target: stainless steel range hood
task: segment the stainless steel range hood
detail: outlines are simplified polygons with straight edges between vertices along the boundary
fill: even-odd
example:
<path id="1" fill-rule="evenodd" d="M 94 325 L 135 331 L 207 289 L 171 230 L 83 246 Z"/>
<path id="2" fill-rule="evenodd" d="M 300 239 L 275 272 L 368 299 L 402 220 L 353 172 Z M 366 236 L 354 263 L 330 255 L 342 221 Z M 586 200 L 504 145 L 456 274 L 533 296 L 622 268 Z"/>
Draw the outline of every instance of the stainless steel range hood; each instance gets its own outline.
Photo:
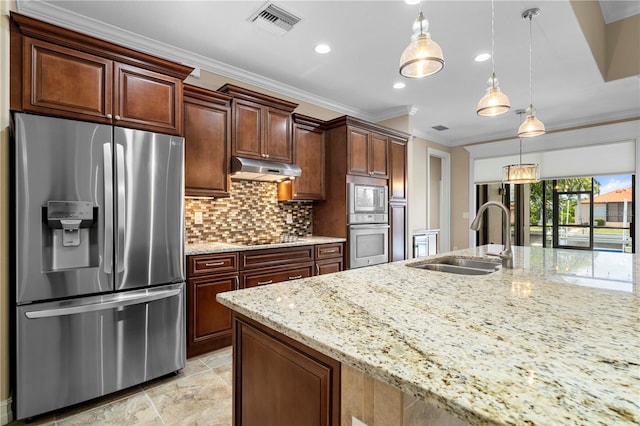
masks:
<path id="1" fill-rule="evenodd" d="M 231 159 L 231 179 L 238 179 L 275 182 L 294 177 L 293 178 L 301 176 L 301 170 L 298 165 L 264 160 L 260 160 L 234 156 Z"/>

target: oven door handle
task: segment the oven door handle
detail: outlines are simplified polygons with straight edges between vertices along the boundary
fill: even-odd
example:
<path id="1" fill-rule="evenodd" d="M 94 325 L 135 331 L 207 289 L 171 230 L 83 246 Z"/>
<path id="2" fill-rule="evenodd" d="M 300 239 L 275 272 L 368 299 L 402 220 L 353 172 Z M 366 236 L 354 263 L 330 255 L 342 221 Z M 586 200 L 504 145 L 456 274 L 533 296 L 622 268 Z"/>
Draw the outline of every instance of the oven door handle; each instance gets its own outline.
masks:
<path id="1" fill-rule="evenodd" d="M 350 228 L 357 229 L 377 229 L 390 228 L 390 224 L 355 224 L 353 225 L 349 225 Z"/>

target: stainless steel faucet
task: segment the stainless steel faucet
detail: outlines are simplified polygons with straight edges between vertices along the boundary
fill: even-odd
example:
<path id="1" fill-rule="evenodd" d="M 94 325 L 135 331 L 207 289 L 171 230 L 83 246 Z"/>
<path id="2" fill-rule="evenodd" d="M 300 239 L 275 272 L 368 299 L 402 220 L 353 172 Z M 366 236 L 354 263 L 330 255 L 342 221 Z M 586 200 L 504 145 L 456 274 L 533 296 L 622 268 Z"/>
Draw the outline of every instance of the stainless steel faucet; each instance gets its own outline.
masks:
<path id="1" fill-rule="evenodd" d="M 504 249 L 499 253 L 487 253 L 487 256 L 498 256 L 502 261 L 502 266 L 505 268 L 513 268 L 513 255 L 511 247 L 510 220 L 510 213 L 506 206 L 501 203 L 494 201 L 488 201 L 479 208 L 477 215 L 472 222 L 470 226 L 472 230 L 479 231 L 482 220 L 482 216 L 487 207 L 494 206 L 501 208 L 505 216 L 503 221 Z"/>

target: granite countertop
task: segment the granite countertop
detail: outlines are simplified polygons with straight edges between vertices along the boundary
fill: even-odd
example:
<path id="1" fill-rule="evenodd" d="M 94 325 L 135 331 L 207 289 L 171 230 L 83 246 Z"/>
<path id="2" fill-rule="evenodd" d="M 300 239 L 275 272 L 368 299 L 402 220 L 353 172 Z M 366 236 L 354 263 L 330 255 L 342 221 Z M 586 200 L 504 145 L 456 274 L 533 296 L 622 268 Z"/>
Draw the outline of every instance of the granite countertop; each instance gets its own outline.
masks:
<path id="1" fill-rule="evenodd" d="M 477 276 L 458 275 L 406 267 L 412 263 L 424 263 L 445 255 L 476 256 L 499 251 L 500 246 L 484 246 L 425 258 L 379 265 L 266 286 L 218 294 L 218 300 L 232 309 L 403 391 L 427 401 L 472 424 L 591 425 L 636 424 L 640 423 L 640 285 L 638 281 L 640 257 L 631 254 L 514 247 L 515 269 L 501 269 L 489 275 Z"/>
<path id="2" fill-rule="evenodd" d="M 185 255 L 208 254 L 263 249 L 309 245 L 332 243 L 345 242 L 346 238 L 317 236 L 308 236 L 306 237 L 300 237 L 294 242 L 288 242 L 264 244 L 256 244 L 250 245 L 239 243 L 209 242 L 205 243 L 187 244 L 185 247 Z"/>

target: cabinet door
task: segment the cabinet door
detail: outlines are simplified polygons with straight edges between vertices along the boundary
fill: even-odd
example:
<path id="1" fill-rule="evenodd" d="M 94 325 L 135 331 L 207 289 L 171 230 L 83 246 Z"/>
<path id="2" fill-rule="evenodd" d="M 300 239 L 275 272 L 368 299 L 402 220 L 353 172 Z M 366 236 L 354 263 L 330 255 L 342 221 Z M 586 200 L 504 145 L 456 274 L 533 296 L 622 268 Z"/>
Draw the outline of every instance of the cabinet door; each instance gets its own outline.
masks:
<path id="1" fill-rule="evenodd" d="M 404 260 L 407 258 L 406 245 L 407 217 L 407 205 L 403 203 L 396 204 L 391 202 L 389 211 L 390 215 L 390 225 L 391 225 L 389 242 L 390 248 L 390 261 Z"/>
<path id="2" fill-rule="evenodd" d="M 238 277 L 236 273 L 226 275 L 215 275 L 189 279 L 188 286 L 187 356 L 189 357 L 216 349 L 220 347 L 227 346 L 231 343 L 231 310 L 216 301 L 216 294 L 236 289 Z"/>
<path id="3" fill-rule="evenodd" d="M 229 132 L 230 116 L 228 108 L 213 104 L 209 104 L 200 100 L 184 96 L 185 172 L 185 194 L 192 196 L 228 197 L 230 188 L 229 181 Z"/>
<path id="4" fill-rule="evenodd" d="M 115 77 L 114 86 L 114 125 L 119 125 L 163 133 L 180 135 L 182 131 L 182 83 L 179 79 L 147 70 L 124 64 L 114 63 L 114 70 Z"/>
<path id="5" fill-rule="evenodd" d="M 112 101 L 112 80 L 113 64 L 110 60 L 27 37 L 24 40 L 23 110 L 71 118 L 111 123 Z"/>
<path id="6" fill-rule="evenodd" d="M 302 169 L 302 175 L 293 182 L 293 191 L 292 198 L 296 200 L 325 200 L 325 151 L 324 132 L 316 129 L 312 129 L 302 126 L 296 126 L 294 129 L 294 141 L 295 163 Z"/>
<path id="7" fill-rule="evenodd" d="M 266 426 L 297 425 L 338 426 L 340 422 L 340 363 L 281 334 L 248 320 L 240 319 L 236 313 L 234 343 L 234 424 L 238 426 L 243 425 L 261 425 Z"/>
<path id="8" fill-rule="evenodd" d="M 287 163 L 291 163 L 293 159 L 293 152 L 291 132 L 291 114 L 274 108 L 265 107 L 264 110 L 266 126 L 265 129 L 265 138 L 262 152 L 267 160 L 280 161 Z"/>
<path id="9" fill-rule="evenodd" d="M 407 158 L 406 141 L 403 140 L 391 139 L 390 144 L 390 184 L 390 196 L 391 200 L 406 201 L 407 197 Z"/>
<path id="10" fill-rule="evenodd" d="M 389 145 L 387 136 L 386 136 L 371 132 L 369 136 L 369 149 L 370 153 L 369 162 L 369 173 L 372 177 L 381 178 L 387 178 L 389 173 L 389 166 L 388 153 Z"/>
<path id="11" fill-rule="evenodd" d="M 343 270 L 343 258 L 334 258 L 332 259 L 320 260 L 316 261 L 316 275 L 322 275 L 332 273 L 339 272 Z"/>
<path id="12" fill-rule="evenodd" d="M 262 139 L 262 108 L 260 105 L 240 100 L 234 100 L 233 113 L 233 131 L 232 155 L 244 157 L 262 159 L 262 153 L 261 149 Z"/>
<path id="13" fill-rule="evenodd" d="M 369 132 L 353 127 L 348 127 L 347 148 L 347 158 L 348 164 L 347 173 L 358 175 L 369 176 L 369 168 L 368 164 L 369 160 Z"/>

